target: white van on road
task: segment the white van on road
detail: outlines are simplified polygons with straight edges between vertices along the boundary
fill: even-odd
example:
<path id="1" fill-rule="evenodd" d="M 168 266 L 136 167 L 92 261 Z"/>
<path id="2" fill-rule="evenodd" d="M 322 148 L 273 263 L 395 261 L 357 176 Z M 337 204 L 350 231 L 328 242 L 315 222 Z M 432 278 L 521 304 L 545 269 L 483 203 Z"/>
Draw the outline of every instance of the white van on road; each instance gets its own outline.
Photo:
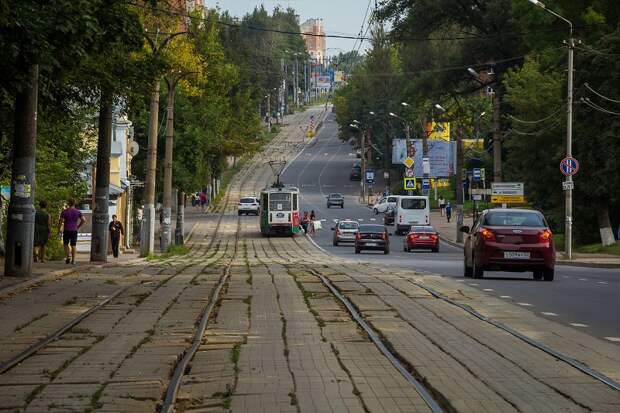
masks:
<path id="1" fill-rule="evenodd" d="M 375 215 L 386 212 L 388 207 L 395 207 L 397 202 L 398 196 L 394 195 L 389 195 L 387 196 L 383 196 L 373 207 L 373 211 Z"/>
<path id="2" fill-rule="evenodd" d="M 430 211 L 429 198 L 426 196 L 399 196 L 396 202 L 395 211 L 395 218 L 394 223 L 396 226 L 396 234 L 400 234 L 407 233 L 410 229 L 412 225 L 430 225 Z"/>

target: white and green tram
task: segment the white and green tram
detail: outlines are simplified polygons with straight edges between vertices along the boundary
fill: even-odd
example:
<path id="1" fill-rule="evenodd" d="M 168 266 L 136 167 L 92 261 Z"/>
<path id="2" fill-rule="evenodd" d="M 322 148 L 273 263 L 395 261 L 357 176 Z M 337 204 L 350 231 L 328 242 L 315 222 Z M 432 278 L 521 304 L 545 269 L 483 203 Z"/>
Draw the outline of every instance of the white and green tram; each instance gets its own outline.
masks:
<path id="1" fill-rule="evenodd" d="M 260 227 L 263 236 L 278 235 L 292 235 L 301 232 L 301 219 L 299 210 L 300 196 L 300 192 L 297 187 L 279 184 L 266 188 L 261 192 L 260 199 L 261 208 Z"/>

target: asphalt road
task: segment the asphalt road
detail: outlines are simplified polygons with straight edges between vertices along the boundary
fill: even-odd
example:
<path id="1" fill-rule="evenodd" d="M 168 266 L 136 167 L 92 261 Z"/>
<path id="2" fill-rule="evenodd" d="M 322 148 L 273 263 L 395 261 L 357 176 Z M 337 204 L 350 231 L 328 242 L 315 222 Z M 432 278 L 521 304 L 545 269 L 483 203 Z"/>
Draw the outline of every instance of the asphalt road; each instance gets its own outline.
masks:
<path id="1" fill-rule="evenodd" d="M 554 282 L 533 281 L 531 273 L 485 272 L 485 278 L 480 280 L 463 279 L 462 249 L 442 243 L 438 254 L 424 251 L 408 253 L 403 251 L 403 236 L 390 236 L 392 250 L 388 256 L 380 252 L 363 251 L 361 255 L 355 255 L 352 246 L 332 246 L 332 228 L 334 220 L 349 218 L 368 223 L 382 223 L 382 215 L 375 216 L 370 209 L 358 203 L 361 183 L 348 180 L 351 166 L 356 159 L 353 147 L 338 140 L 338 125 L 331 113 L 314 141 L 289 165 L 282 176 L 282 182 L 298 185 L 302 194 L 301 203 L 302 211 L 314 210 L 318 219 L 324 220 L 323 226 L 314 239 L 320 247 L 337 256 L 376 263 L 387 263 L 455 278 L 486 293 L 528 308 L 540 315 L 575 328 L 620 346 L 620 269 L 606 269 L 565 266 L 556 266 L 556 278 Z M 326 196 L 331 192 L 339 192 L 345 195 L 345 208 L 326 208 Z"/>

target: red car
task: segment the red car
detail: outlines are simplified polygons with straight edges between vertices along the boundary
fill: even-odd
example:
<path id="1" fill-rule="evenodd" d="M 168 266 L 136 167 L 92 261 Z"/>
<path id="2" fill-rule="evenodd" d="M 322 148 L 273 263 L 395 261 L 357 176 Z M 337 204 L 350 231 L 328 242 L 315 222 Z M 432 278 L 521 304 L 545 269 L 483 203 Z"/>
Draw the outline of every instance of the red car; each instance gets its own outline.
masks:
<path id="1" fill-rule="evenodd" d="M 485 270 L 494 270 L 520 272 L 533 271 L 534 279 L 549 281 L 554 280 L 555 250 L 552 233 L 542 213 L 534 210 L 518 209 L 497 209 L 484 210 L 471 228 L 464 226 L 460 230 L 468 234 L 464 249 L 464 277 L 482 278 Z"/>
<path id="2" fill-rule="evenodd" d="M 412 226 L 409 232 L 404 239 L 404 244 L 403 249 L 405 252 L 409 252 L 413 249 L 430 249 L 434 252 L 439 252 L 439 235 L 433 226 Z"/>

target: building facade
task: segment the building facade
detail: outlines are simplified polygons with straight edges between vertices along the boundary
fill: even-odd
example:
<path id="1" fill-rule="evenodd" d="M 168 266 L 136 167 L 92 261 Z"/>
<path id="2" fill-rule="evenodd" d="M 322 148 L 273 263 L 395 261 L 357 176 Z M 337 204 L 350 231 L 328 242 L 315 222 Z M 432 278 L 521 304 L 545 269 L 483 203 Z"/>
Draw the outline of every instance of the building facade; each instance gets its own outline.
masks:
<path id="1" fill-rule="evenodd" d="M 306 43 L 306 47 L 310 55 L 312 60 L 320 63 L 324 62 L 326 55 L 326 43 L 324 27 L 322 19 L 319 18 L 315 19 L 309 19 L 300 25 L 301 33 L 308 33 L 308 35 L 301 34 Z"/>

